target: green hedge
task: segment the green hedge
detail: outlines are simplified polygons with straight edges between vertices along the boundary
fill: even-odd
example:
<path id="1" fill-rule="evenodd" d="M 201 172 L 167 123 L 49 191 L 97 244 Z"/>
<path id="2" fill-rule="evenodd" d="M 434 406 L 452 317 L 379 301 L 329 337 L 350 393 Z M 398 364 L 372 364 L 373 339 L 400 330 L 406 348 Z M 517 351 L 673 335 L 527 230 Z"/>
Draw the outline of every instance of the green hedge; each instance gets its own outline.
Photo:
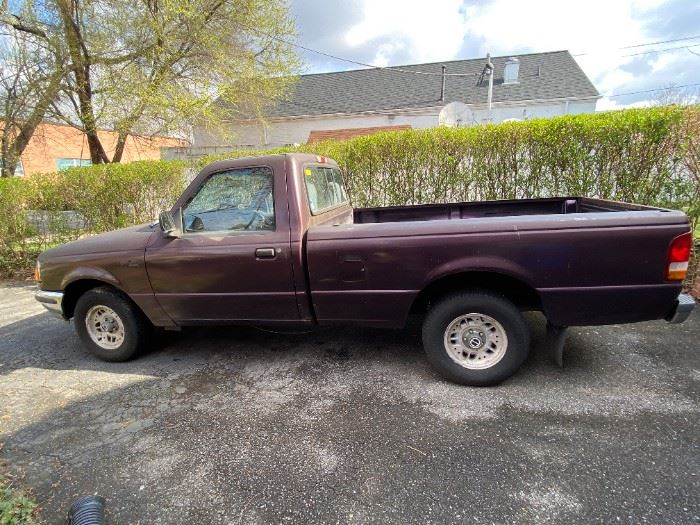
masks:
<path id="1" fill-rule="evenodd" d="M 298 151 L 328 156 L 337 160 L 343 169 L 353 203 L 356 207 L 565 195 L 598 197 L 680 209 L 689 214 L 696 229 L 700 216 L 700 107 L 667 107 L 589 114 L 462 128 L 439 128 L 384 133 L 348 140 L 261 151 L 241 150 L 200 159 L 196 168 L 214 160 L 262 154 Z M 14 213 L 0 228 L 0 270 L 27 267 L 32 255 L 44 246 L 83 234 L 109 229 L 154 218 L 157 211 L 174 201 L 184 185 L 184 163 L 163 161 L 77 168 L 56 174 L 33 176 L 20 180 L 0 180 L 0 204 Z M 38 234 L 35 227 L 27 225 L 27 210 L 49 210 L 54 218 L 48 234 Z M 61 210 L 78 210 L 88 223 L 80 232 L 63 228 Z"/>
<path id="2" fill-rule="evenodd" d="M 152 220 L 159 211 L 172 205 L 185 186 L 185 163 L 170 161 L 142 161 L 126 164 L 111 164 L 74 168 L 57 173 L 37 174 L 23 178 L 0 178 L 0 207 L 3 219 L 0 223 L 0 273 L 7 275 L 22 274 L 33 266 L 36 255 L 48 247 L 75 239 L 85 234 L 96 233 Z"/>

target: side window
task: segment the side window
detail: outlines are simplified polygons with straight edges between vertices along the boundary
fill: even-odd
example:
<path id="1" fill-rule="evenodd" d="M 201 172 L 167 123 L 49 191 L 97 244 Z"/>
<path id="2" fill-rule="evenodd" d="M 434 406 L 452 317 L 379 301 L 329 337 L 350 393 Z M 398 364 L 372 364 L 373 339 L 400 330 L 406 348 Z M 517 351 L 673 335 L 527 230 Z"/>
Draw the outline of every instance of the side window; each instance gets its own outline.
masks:
<path id="1" fill-rule="evenodd" d="M 205 181 L 197 193 L 183 208 L 183 227 L 186 232 L 217 231 L 263 231 L 275 229 L 275 222 L 273 192 L 273 175 L 271 169 L 264 167 L 239 169 L 215 174 Z"/>
<path id="2" fill-rule="evenodd" d="M 313 215 L 331 208 L 348 202 L 348 198 L 343 184 L 341 172 L 338 168 L 323 167 L 311 166 L 304 169 L 304 177 L 310 209 Z"/>

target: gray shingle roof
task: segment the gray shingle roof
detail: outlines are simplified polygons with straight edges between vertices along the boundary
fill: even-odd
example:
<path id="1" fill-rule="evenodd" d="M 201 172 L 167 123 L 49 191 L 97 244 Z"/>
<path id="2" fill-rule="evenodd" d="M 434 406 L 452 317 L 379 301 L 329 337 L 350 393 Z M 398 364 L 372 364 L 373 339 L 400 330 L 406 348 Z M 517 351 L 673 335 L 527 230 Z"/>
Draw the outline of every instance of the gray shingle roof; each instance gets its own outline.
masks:
<path id="1" fill-rule="evenodd" d="M 266 110 L 265 114 L 270 118 L 339 113 L 356 113 L 372 111 L 439 106 L 455 101 L 471 104 L 487 103 L 487 82 L 479 83 L 480 76 L 486 62 L 485 58 L 399 66 L 382 69 L 368 69 L 316 74 L 302 75 L 288 96 L 288 100 L 277 103 Z M 597 97 L 599 93 L 568 51 L 514 55 L 520 60 L 519 82 L 514 84 L 503 84 L 504 65 L 509 56 L 491 58 L 495 67 L 493 97 L 493 102 L 551 99 L 571 97 Z M 461 73 L 469 76 L 446 76 L 445 100 L 440 102 L 441 74 L 441 65 L 447 66 L 447 73 Z M 420 71 L 434 73 L 434 75 L 413 74 L 404 71 Z"/>

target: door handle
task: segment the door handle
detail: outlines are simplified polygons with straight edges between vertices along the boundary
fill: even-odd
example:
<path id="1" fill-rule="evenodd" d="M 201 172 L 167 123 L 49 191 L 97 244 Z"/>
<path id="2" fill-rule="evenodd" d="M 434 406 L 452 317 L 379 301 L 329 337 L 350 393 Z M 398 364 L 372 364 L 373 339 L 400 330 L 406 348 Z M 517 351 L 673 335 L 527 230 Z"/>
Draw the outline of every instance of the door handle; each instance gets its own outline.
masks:
<path id="1" fill-rule="evenodd" d="M 274 258 L 276 255 L 276 250 L 273 248 L 257 248 L 255 252 L 256 257 L 259 258 L 267 258 L 265 259 Z"/>

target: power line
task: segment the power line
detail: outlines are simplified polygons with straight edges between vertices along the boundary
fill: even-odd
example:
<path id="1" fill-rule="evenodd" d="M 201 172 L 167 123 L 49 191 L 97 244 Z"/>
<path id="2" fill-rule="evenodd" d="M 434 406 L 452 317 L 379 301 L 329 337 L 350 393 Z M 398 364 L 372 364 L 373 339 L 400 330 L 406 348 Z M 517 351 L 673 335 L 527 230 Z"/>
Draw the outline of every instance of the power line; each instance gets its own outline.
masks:
<path id="1" fill-rule="evenodd" d="M 410 70 L 394 66 L 380 66 L 342 57 L 314 49 L 265 32 L 255 28 L 249 28 L 257 33 L 277 41 L 297 48 L 329 58 L 373 69 L 377 69 L 409 74 L 436 76 L 443 76 L 442 72 L 432 72 L 416 70 Z M 616 50 L 632 49 L 636 48 L 691 40 L 700 39 L 700 35 L 696 35 L 686 37 L 650 42 L 634 44 L 617 48 Z M 638 56 L 648 54 L 668 52 L 683 49 L 687 49 L 698 46 L 699 44 L 693 44 L 693 45 L 646 51 L 624 55 L 621 57 Z M 481 73 L 444 73 L 445 76 L 464 77 L 476 77 Z M 574 57 L 596 54 L 605 51 L 590 51 L 588 52 L 573 54 Z"/>
<path id="2" fill-rule="evenodd" d="M 633 53 L 618 55 L 620 58 L 641 56 L 646 55 L 658 53 L 662 53 L 675 51 L 682 50 L 689 50 L 692 48 L 700 46 L 700 43 L 688 45 L 659 49 L 655 49 Z M 595 54 L 601 54 L 605 51 L 601 51 L 599 52 L 594 52 L 575 54 L 571 56 L 575 57 L 588 56 Z M 618 49 L 624 49 L 623 47 Z M 632 46 L 635 47 L 640 47 L 638 46 Z"/>
<path id="3" fill-rule="evenodd" d="M 700 38 L 700 35 L 694 35 L 696 36 L 691 36 L 667 40 L 651 42 L 629 45 L 617 48 L 614 50 L 622 50 L 631 49 L 653 45 L 665 44 L 698 39 Z M 591 51 L 573 54 L 574 57 L 588 55 L 593 54 L 604 53 L 606 50 L 600 50 L 596 51 Z M 627 56 L 635 56 L 633 55 L 624 55 Z"/>
<path id="4" fill-rule="evenodd" d="M 660 44 L 673 43 L 683 41 L 692 40 L 700 38 L 700 35 L 694 35 L 696 36 L 691 36 L 655 42 L 638 44 L 625 46 L 618 49 L 628 49 L 648 46 L 649 45 L 655 45 Z"/>
<path id="5" fill-rule="evenodd" d="M 307 47 L 285 39 L 267 33 L 254 28 L 249 28 L 253 31 L 280 42 L 303 50 L 309 52 L 337 60 L 373 69 L 384 70 L 396 72 L 420 75 L 439 76 L 443 76 L 443 73 L 414 70 L 409 70 L 394 66 L 379 66 L 354 60 L 341 57 L 328 53 Z M 481 73 L 445 73 L 444 76 L 473 77 L 477 76 Z"/>
<path id="6" fill-rule="evenodd" d="M 668 48 L 657 50 L 651 50 L 643 52 L 628 54 L 622 55 L 622 57 L 631 57 L 645 55 L 649 54 L 660 53 L 679 50 L 685 50 L 683 49 L 689 50 L 694 47 L 700 46 L 700 44 L 693 44 L 693 45 Z"/>
<path id="7" fill-rule="evenodd" d="M 648 93 L 657 92 L 667 90 L 675 90 L 684 88 L 700 86 L 700 82 L 696 83 L 686 84 L 685 85 L 671 86 L 663 88 L 658 88 L 631 92 L 614 94 L 604 96 L 607 98 L 613 98 L 617 97 Z"/>

